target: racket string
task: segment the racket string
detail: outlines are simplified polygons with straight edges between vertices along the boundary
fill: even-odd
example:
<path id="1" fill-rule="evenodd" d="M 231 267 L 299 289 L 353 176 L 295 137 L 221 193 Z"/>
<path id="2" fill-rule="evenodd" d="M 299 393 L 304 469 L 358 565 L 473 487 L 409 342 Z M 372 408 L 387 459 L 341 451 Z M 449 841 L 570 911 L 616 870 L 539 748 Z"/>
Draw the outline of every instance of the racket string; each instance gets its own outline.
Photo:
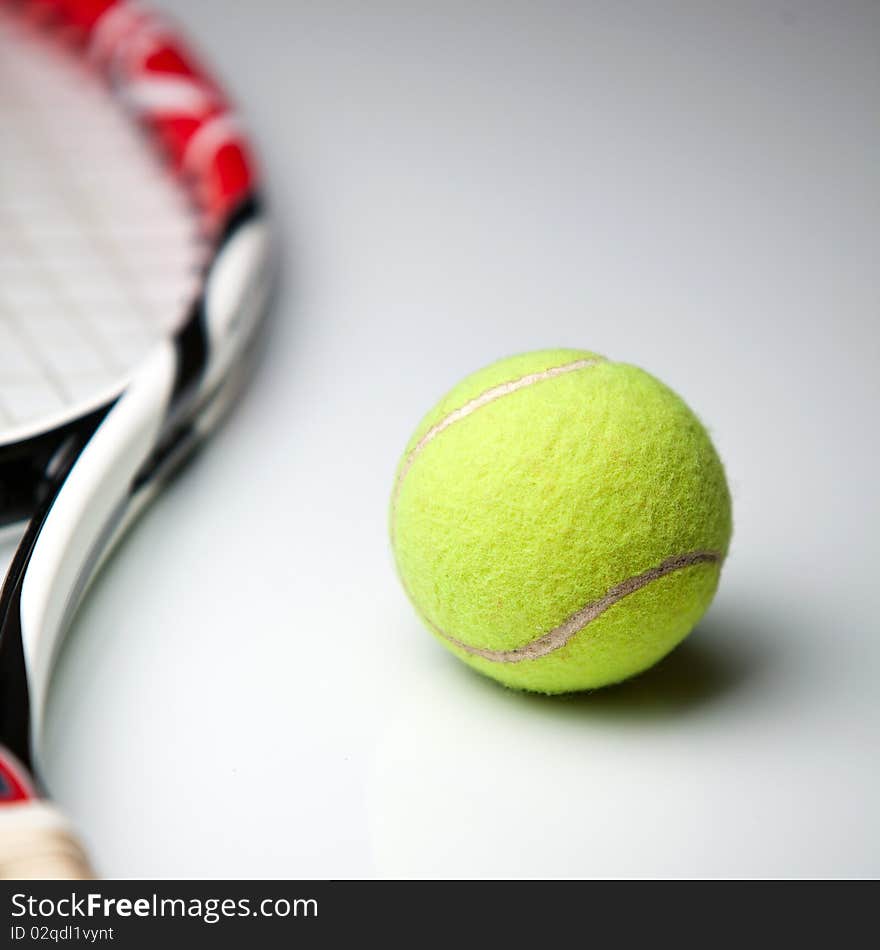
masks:
<path id="1" fill-rule="evenodd" d="M 0 136 L 0 426 L 6 429 L 95 400 L 118 385 L 156 339 L 177 328 L 195 291 L 205 251 L 198 222 L 188 201 L 118 108 L 102 83 L 82 65 L 43 44 L 30 43 L 23 29 L 0 22 Z"/>

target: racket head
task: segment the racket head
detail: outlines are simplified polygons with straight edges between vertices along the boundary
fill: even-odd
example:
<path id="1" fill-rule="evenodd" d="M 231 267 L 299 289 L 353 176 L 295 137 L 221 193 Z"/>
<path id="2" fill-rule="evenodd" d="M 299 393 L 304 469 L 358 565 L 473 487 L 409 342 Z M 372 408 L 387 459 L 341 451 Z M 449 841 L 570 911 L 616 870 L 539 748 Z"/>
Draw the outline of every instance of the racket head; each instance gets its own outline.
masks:
<path id="1" fill-rule="evenodd" d="M 49 24 L 35 24 L 8 12 L 0 18 L 0 120 L 5 134 L 0 160 L 0 429 L 3 444 L 24 443 L 33 436 L 55 430 L 110 401 L 121 391 L 154 342 L 179 330 L 209 255 L 208 238 L 186 190 L 168 175 L 157 153 L 144 148 L 144 137 L 114 102 L 110 85 L 85 56 L 77 57 L 61 41 L 47 42 Z"/>
<path id="2" fill-rule="evenodd" d="M 167 21 L 124 0 L 0 0 L 0 121 L 15 129 L 15 147 L 0 158 L 0 262 L 0 345 L 10 340 L 5 363 L 0 362 L 0 531 L 30 519 L 0 593 L 0 744 L 0 803 L 33 799 L 37 782 L 20 780 L 34 770 L 46 692 L 61 637 L 88 583 L 115 543 L 180 462 L 220 422 L 249 375 L 272 284 L 272 244 L 251 149 L 227 98 Z"/>

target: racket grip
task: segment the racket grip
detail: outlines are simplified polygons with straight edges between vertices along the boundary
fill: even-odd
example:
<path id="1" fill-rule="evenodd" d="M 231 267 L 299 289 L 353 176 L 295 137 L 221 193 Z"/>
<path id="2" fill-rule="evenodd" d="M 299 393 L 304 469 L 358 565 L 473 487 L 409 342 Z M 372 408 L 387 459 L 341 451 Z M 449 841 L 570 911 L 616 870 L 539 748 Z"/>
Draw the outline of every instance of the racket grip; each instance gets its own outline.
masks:
<path id="1" fill-rule="evenodd" d="M 0 880 L 29 880 L 46 879 L 69 880 L 87 880 L 96 878 L 84 850 L 74 835 L 68 821 L 56 808 L 44 801 L 33 800 L 0 806 Z"/>

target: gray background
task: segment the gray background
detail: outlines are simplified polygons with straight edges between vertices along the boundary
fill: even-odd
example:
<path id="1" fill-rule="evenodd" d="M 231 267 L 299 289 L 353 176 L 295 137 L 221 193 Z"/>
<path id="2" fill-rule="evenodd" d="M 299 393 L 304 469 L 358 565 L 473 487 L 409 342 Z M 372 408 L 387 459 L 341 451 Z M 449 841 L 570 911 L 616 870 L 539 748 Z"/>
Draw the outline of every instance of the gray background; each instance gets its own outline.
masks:
<path id="1" fill-rule="evenodd" d="M 108 566 L 76 622 L 55 681 L 46 747 L 49 784 L 83 829 L 103 873 L 116 876 L 874 876 L 880 872 L 877 559 L 878 255 L 880 251 L 880 4 L 864 2 L 281 2 L 178 0 L 173 9 L 229 81 L 262 145 L 284 241 L 284 282 L 269 352 L 247 400 L 207 453 L 160 500 Z M 581 698 L 543 699 L 506 692 L 462 668 L 422 630 L 396 582 L 386 542 L 386 508 L 397 457 L 421 414 L 462 375 L 505 354 L 546 346 L 580 346 L 644 366 L 679 391 L 705 420 L 727 465 L 735 506 L 735 539 L 715 604 L 692 638 L 654 671 L 627 685 Z"/>

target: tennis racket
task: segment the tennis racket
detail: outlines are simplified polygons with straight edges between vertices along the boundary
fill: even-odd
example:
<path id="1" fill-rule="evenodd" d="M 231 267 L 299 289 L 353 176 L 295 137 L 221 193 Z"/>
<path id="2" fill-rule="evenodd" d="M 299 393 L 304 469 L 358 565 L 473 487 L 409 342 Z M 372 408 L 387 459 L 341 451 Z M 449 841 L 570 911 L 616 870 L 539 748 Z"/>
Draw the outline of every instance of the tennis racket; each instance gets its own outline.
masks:
<path id="1" fill-rule="evenodd" d="M 0 593 L 0 878 L 93 877 L 84 852 L 60 812 L 43 797 L 39 776 L 39 746 L 46 693 L 59 644 L 84 591 L 113 545 L 185 457 L 210 432 L 239 394 L 254 356 L 271 283 L 271 247 L 251 151 L 226 97 L 166 21 L 128 0 L 0 0 L 0 531 L 21 536 Z"/>

